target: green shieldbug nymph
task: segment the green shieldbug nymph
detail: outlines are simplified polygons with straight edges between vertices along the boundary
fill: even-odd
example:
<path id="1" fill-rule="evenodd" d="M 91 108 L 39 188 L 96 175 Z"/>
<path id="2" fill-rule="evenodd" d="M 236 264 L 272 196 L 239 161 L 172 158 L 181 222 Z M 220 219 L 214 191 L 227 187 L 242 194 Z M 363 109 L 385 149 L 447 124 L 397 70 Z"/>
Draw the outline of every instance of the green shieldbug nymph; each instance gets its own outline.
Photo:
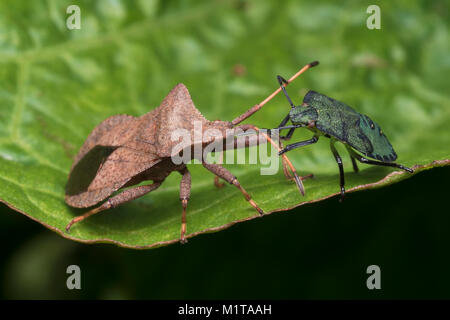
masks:
<path id="1" fill-rule="evenodd" d="M 355 159 L 362 163 L 375 165 L 395 167 L 412 173 L 414 170 L 393 162 L 397 159 L 397 155 L 388 139 L 379 126 L 366 115 L 359 113 L 346 104 L 314 91 L 309 91 L 305 96 L 302 105 L 296 107 L 292 102 L 285 88 L 289 82 L 278 75 L 279 84 L 291 106 L 291 110 L 276 129 L 280 130 L 289 129 L 287 135 L 279 138 L 286 140 L 290 139 L 296 128 L 305 127 L 312 131 L 314 135 L 311 139 L 287 145 L 284 149 L 279 152 L 280 155 L 288 151 L 317 142 L 320 136 L 330 137 L 330 147 L 339 168 L 340 174 L 341 201 L 345 195 L 344 180 L 344 174 L 342 160 L 334 145 L 338 141 L 344 144 L 351 158 L 354 171 L 358 173 L 358 167 Z M 285 126 L 289 120 L 293 123 L 289 126 Z"/>

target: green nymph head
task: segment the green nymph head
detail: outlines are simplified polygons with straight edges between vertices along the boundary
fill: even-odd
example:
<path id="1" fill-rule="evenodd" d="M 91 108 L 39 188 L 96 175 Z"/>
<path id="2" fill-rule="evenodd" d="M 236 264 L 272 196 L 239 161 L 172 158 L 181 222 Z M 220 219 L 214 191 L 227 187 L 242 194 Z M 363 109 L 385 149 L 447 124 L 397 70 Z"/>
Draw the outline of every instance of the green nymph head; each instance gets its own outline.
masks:
<path id="1" fill-rule="evenodd" d="M 313 122 L 317 121 L 318 117 L 318 115 L 316 109 L 306 104 L 302 104 L 301 106 L 297 106 L 291 109 L 289 115 L 291 120 L 293 124 L 298 125 L 302 125 L 307 126 L 312 122 Z"/>

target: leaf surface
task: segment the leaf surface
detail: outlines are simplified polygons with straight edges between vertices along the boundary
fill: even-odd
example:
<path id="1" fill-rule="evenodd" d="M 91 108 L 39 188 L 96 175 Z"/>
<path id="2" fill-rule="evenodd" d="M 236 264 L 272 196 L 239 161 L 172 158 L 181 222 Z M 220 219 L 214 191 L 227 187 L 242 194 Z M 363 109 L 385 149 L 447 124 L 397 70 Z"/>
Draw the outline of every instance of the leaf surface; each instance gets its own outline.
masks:
<path id="1" fill-rule="evenodd" d="M 144 1 L 80 2 L 82 18 L 81 30 L 68 30 L 65 25 L 67 1 L 50 2 L 5 1 L 0 4 L 0 132 L 0 201 L 68 238 L 84 242 L 107 242 L 134 248 L 150 248 L 179 241 L 181 206 L 179 199 L 180 174 L 172 173 L 159 189 L 146 196 L 75 225 L 69 235 L 63 232 L 65 226 L 74 216 L 85 212 L 67 206 L 64 201 L 64 190 L 73 159 L 91 130 L 107 117 L 117 114 L 141 115 L 155 108 L 176 84 L 182 82 L 188 87 L 196 107 L 210 120 L 231 120 L 262 100 L 277 87 L 276 74 L 289 77 L 305 64 L 318 59 L 321 63 L 288 87 L 292 99 L 299 105 L 307 90 L 313 89 L 351 105 L 358 111 L 368 115 L 381 126 L 399 155 L 398 162 L 416 168 L 416 172 L 450 164 L 450 138 L 448 127 L 450 121 L 448 20 L 437 10 L 429 9 L 430 14 L 424 15 L 421 6 L 407 2 L 383 4 L 382 30 L 369 30 L 365 27 L 366 9 L 355 3 L 338 4 L 333 2 L 303 3 L 292 1 L 281 7 L 274 3 L 252 1 L 243 6 L 232 3 L 203 1 L 191 6 L 163 2 L 150 6 Z M 339 172 L 326 139 L 321 139 L 316 145 L 293 151 L 288 154 L 301 175 L 314 174 L 314 179 L 305 180 L 306 196 L 301 198 L 293 182 L 285 180 L 281 169 L 276 175 L 261 175 L 260 170 L 264 165 L 226 165 L 265 212 L 281 211 L 336 195 L 339 190 Z M 257 212 L 248 205 L 239 190 L 229 185 L 217 190 L 213 184 L 213 176 L 200 165 L 191 164 L 192 184 L 191 199 L 188 206 L 188 237 L 225 228 L 235 223 L 258 217 Z M 353 173 L 344 148 L 339 146 L 346 170 L 346 188 L 348 192 L 388 185 L 413 176 L 393 169 L 360 165 L 360 174 Z M 263 128 L 275 128 L 290 109 L 281 94 L 247 121 Z M 298 130 L 291 141 L 310 139 L 310 132 Z M 418 49 L 414 43 L 424 43 Z"/>

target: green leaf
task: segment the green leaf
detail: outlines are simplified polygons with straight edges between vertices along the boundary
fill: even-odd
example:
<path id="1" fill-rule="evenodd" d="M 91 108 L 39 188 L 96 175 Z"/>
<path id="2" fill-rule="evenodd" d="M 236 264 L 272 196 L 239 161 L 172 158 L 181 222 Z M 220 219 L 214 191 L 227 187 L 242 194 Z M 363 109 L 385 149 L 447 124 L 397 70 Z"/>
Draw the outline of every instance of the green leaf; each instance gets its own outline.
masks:
<path id="1" fill-rule="evenodd" d="M 382 30 L 369 30 L 365 27 L 366 7 L 354 2 L 340 3 L 325 1 L 300 3 L 291 0 L 281 7 L 275 2 L 251 1 L 247 3 L 195 2 L 195 6 L 180 3 L 111 1 L 78 1 L 81 11 L 81 30 L 67 30 L 65 22 L 68 1 L 3 1 L 0 5 L 0 159 L 0 201 L 67 238 L 87 243 L 106 242 L 133 248 L 150 248 L 178 241 L 181 221 L 181 205 L 178 198 L 180 174 L 172 173 L 159 189 L 144 197 L 76 224 L 69 235 L 63 232 L 65 226 L 75 216 L 86 211 L 69 208 L 64 201 L 64 189 L 73 159 L 87 136 L 97 124 L 111 115 L 124 114 L 139 116 L 155 108 L 175 84 L 182 82 L 187 86 L 198 109 L 210 120 L 231 120 L 263 99 L 277 87 L 276 74 L 288 77 L 309 61 L 320 60 L 321 64 L 305 74 L 288 88 L 297 105 L 310 88 L 347 103 L 379 123 L 397 151 L 399 163 L 415 168 L 415 172 L 450 164 L 448 124 L 450 120 L 448 19 L 438 5 L 403 2 L 382 4 Z M 339 190 L 339 173 L 325 138 L 316 144 L 288 154 L 301 175 L 314 173 L 314 179 L 305 180 L 306 197 L 300 196 L 294 184 L 286 180 L 280 169 L 277 175 L 260 175 L 260 165 L 226 165 L 266 213 L 281 211 L 336 195 Z M 213 176 L 199 165 L 191 163 L 192 184 L 191 199 L 188 206 L 188 238 L 201 233 L 216 231 L 258 216 L 237 189 L 229 185 L 217 190 L 213 184 Z M 360 174 L 352 173 L 350 160 L 344 157 L 347 192 L 389 185 L 414 175 L 392 169 L 360 165 Z M 260 127 L 276 127 L 290 109 L 283 96 L 278 96 L 248 121 Z M 310 138 L 310 132 L 298 130 L 291 141 Z M 353 201 L 350 194 L 345 201 Z"/>

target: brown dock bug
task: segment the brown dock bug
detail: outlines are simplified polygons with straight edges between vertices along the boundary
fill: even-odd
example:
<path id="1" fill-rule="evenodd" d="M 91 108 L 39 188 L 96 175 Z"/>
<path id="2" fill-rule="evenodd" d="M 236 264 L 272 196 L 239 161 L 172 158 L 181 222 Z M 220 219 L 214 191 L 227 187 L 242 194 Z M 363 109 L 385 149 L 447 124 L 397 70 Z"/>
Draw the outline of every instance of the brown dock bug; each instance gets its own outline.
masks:
<path id="1" fill-rule="evenodd" d="M 203 149 L 216 139 L 189 140 L 188 144 L 181 145 L 171 140 L 171 132 L 181 129 L 193 132 L 195 122 L 200 123 L 203 130 L 214 129 L 222 132 L 223 142 L 230 133 L 230 129 L 237 128 L 244 130 L 257 128 L 251 125 L 237 125 L 249 117 L 275 96 L 282 89 L 279 88 L 267 98 L 231 122 L 221 121 L 208 121 L 195 107 L 187 89 L 183 84 L 178 84 L 166 97 L 159 107 L 140 117 L 125 115 L 116 115 L 105 120 L 93 130 L 76 156 L 70 172 L 66 190 L 65 200 L 68 205 L 78 208 L 89 208 L 103 202 L 101 205 L 75 218 L 66 226 L 67 233 L 73 225 L 95 214 L 138 198 L 158 188 L 172 171 L 178 171 L 182 176 L 180 184 L 180 198 L 182 206 L 182 221 L 180 241 L 186 243 L 186 210 L 190 195 L 191 177 L 185 162 L 179 164 L 173 163 L 173 156 L 197 148 Z M 239 189 L 251 206 L 262 215 L 263 211 L 240 184 L 236 177 L 219 164 L 211 164 L 198 158 L 206 169 Z M 304 193 L 302 183 L 285 154 L 282 160 L 289 165 L 300 192 Z M 289 82 L 313 65 L 311 64 L 301 69 Z M 265 134 L 266 139 L 280 150 L 279 146 Z M 142 182 L 152 180 L 151 184 L 136 186 Z M 246 146 L 251 145 L 251 137 L 244 141 Z M 191 160 L 196 157 L 195 152 L 191 152 Z M 237 147 L 236 139 L 231 147 Z M 114 196 L 116 191 L 122 191 Z"/>

